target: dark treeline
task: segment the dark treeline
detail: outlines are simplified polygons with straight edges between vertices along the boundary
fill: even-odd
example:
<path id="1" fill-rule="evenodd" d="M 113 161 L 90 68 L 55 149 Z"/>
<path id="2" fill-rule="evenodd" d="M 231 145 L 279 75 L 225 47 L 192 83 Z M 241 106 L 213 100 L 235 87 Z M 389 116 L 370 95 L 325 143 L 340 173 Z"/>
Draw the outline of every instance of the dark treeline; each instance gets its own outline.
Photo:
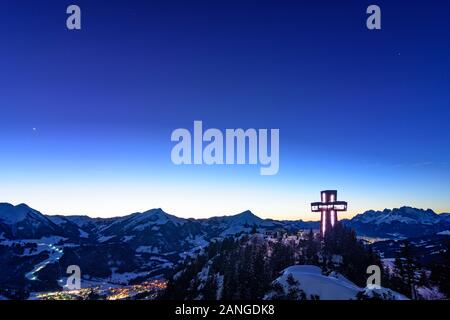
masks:
<path id="1" fill-rule="evenodd" d="M 404 240 L 394 262 L 394 267 L 391 272 L 385 271 L 384 273 L 383 284 L 404 295 L 412 299 L 424 299 L 418 294 L 418 287 L 437 288 L 446 298 L 450 298 L 450 242 L 447 240 L 445 248 L 439 252 L 438 257 L 431 265 L 423 265 L 421 262 L 422 258 L 418 253 L 418 249 L 407 240 Z"/>
<path id="2" fill-rule="evenodd" d="M 441 250 L 440 254 L 440 258 L 439 262 L 435 263 L 431 266 L 431 270 L 430 279 L 431 283 L 439 287 L 440 291 L 441 292 L 446 295 L 447 298 L 450 298 L 450 239 L 447 239 L 445 249 Z"/>

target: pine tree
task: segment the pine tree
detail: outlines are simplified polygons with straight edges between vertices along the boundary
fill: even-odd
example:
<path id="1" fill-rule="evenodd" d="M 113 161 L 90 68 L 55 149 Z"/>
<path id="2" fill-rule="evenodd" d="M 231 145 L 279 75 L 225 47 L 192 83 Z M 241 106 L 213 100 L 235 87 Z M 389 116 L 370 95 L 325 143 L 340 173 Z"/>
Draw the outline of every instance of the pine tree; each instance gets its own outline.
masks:
<path id="1" fill-rule="evenodd" d="M 401 249 L 395 261 L 395 284 L 396 282 L 398 287 L 397 289 L 408 296 L 412 299 L 418 299 L 417 294 L 416 287 L 418 282 L 418 278 L 417 273 L 419 271 L 419 267 L 417 259 L 414 254 L 414 249 L 409 242 L 410 241 L 405 240 L 402 245 Z"/>
<path id="2" fill-rule="evenodd" d="M 202 291 L 203 298 L 206 300 L 216 300 L 217 298 L 217 289 L 218 291 L 216 276 L 213 274 L 209 274 L 205 284 Z"/>
<path id="3" fill-rule="evenodd" d="M 291 286 L 296 286 L 300 283 L 296 280 L 295 279 L 291 273 L 290 273 L 287 278 L 286 280 L 288 285 Z"/>
<path id="4" fill-rule="evenodd" d="M 438 289 L 450 299 L 450 238 L 445 243 L 445 247 L 440 253 L 440 261 L 432 266 L 431 271 L 430 280 L 440 288 Z"/>
<path id="5" fill-rule="evenodd" d="M 319 249 L 319 244 L 314 237 L 314 234 L 312 229 L 311 228 L 308 234 L 305 246 L 305 253 L 306 263 L 316 265 L 318 264 L 318 256 L 317 256 Z"/>
<path id="6" fill-rule="evenodd" d="M 341 273 L 354 283 L 360 286 L 365 286 L 367 278 L 366 272 L 368 265 L 381 265 L 380 258 L 369 249 L 365 248 L 363 244 L 357 239 L 355 231 L 338 222 L 334 227 L 327 231 L 323 239 L 323 246 L 320 253 L 322 261 L 321 266 L 324 273 L 328 273 L 332 271 L 337 271 Z"/>

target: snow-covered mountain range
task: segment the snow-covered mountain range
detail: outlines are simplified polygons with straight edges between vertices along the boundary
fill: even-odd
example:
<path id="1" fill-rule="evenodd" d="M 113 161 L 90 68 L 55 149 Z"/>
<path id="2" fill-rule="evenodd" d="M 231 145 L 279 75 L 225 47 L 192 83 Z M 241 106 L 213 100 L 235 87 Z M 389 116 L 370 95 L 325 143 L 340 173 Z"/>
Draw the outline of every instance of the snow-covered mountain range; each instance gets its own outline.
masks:
<path id="1" fill-rule="evenodd" d="M 45 215 L 24 204 L 14 205 L 0 202 L 0 265 L 11 266 L 0 272 L 0 281 L 3 287 L 19 287 L 31 291 L 53 290 L 61 284 L 66 276 L 65 269 L 68 265 L 79 265 L 83 271 L 83 276 L 90 281 L 107 281 L 113 284 L 127 283 L 150 277 L 164 276 L 187 257 L 195 255 L 215 239 L 222 239 L 228 236 L 257 232 L 261 234 L 314 229 L 319 229 L 319 222 L 289 221 L 281 221 L 259 218 L 249 210 L 235 215 L 198 219 L 190 219 L 180 218 L 165 212 L 161 209 L 154 209 L 118 217 L 105 219 L 80 216 Z M 450 228 L 450 214 L 437 214 L 430 210 L 426 210 L 403 207 L 398 209 L 379 211 L 368 211 L 343 222 L 357 231 L 357 235 L 384 238 L 413 237 L 440 233 L 443 237 Z"/>
<path id="2" fill-rule="evenodd" d="M 392 239 L 397 238 L 407 238 L 435 234 L 450 229 L 450 214 L 447 213 L 439 214 L 430 209 L 425 210 L 404 206 L 404 207 L 392 209 L 386 209 L 382 211 L 376 211 L 370 210 L 356 216 L 349 220 L 343 220 L 344 223 L 355 230 L 359 236 L 363 236 Z"/>
<path id="3" fill-rule="evenodd" d="M 319 229 L 319 222 L 305 222 L 301 220 L 291 221 L 280 221 L 268 219 L 261 219 L 250 211 L 246 211 L 235 215 L 216 217 L 205 219 L 190 219 L 180 218 L 165 212 L 161 209 L 153 209 L 143 212 L 139 212 L 115 218 L 91 218 L 87 216 L 54 216 L 45 215 L 25 204 L 14 205 L 6 203 L 0 203 L 0 238 L 13 239 L 38 239 L 42 237 L 57 236 L 83 242 L 126 242 L 131 244 L 170 248 L 176 242 L 184 241 L 190 237 L 198 241 L 235 234 L 242 232 L 274 230 Z M 404 207 L 379 211 L 370 210 L 342 222 L 356 231 L 357 235 L 382 238 L 403 238 L 414 237 L 445 232 L 450 229 L 450 213 L 437 214 L 430 209 L 425 210 L 405 206 Z"/>
<path id="4" fill-rule="evenodd" d="M 263 220 L 249 211 L 235 215 L 202 219 L 184 219 L 169 214 L 160 209 L 155 209 L 131 214 L 121 217 L 103 219 L 84 216 L 47 216 L 24 204 L 14 205 L 4 203 L 0 205 L 0 265 L 15 266 L 0 272 L 0 283 L 8 283 L 13 287 L 19 283 L 33 291 L 52 290 L 60 284 L 66 276 L 65 269 L 68 265 L 78 265 L 83 271 L 83 275 L 91 281 L 109 282 L 115 284 L 139 280 L 141 278 L 164 276 L 188 256 L 193 256 L 213 240 L 244 233 L 284 230 L 298 230 L 299 227 L 314 228 L 318 226 L 317 222 Z"/>
<path id="5" fill-rule="evenodd" d="M 180 218 L 165 212 L 160 208 L 113 218 L 91 218 L 87 216 L 77 216 L 45 215 L 36 210 L 29 207 L 25 204 L 13 205 L 6 203 L 0 203 L 0 236 L 7 239 L 37 239 L 47 236 L 60 236 L 73 240 L 92 241 L 101 243 L 118 241 L 144 245 L 162 245 L 164 241 L 171 243 L 191 238 L 206 238 L 221 237 L 250 231 L 255 228 L 259 230 L 298 229 L 318 228 L 318 222 L 305 222 L 301 220 L 293 221 L 279 221 L 259 218 L 250 211 L 246 211 L 235 215 L 216 217 L 205 219 L 190 219 Z M 151 242 L 151 237 L 159 239 Z"/>

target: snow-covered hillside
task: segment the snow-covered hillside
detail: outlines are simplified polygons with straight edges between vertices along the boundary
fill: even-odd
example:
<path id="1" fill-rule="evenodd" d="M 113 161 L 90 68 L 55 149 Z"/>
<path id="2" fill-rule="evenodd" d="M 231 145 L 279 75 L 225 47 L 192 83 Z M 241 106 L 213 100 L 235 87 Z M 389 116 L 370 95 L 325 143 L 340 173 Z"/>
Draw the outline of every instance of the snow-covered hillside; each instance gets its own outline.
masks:
<path id="1" fill-rule="evenodd" d="M 285 296 L 289 294 L 289 290 L 295 289 L 304 293 L 306 299 L 335 300 L 352 300 L 357 299 L 357 294 L 363 292 L 367 296 L 378 296 L 385 299 L 394 300 L 408 300 L 406 297 L 389 289 L 382 288 L 372 290 L 365 288 L 360 288 L 340 274 L 334 272 L 329 275 L 324 275 L 319 267 L 311 265 L 295 265 L 284 269 L 281 276 L 274 281 L 275 284 L 279 284 L 284 291 Z M 271 291 L 264 298 L 269 300 L 276 298 L 278 293 Z M 292 280 L 288 279 L 290 276 Z"/>

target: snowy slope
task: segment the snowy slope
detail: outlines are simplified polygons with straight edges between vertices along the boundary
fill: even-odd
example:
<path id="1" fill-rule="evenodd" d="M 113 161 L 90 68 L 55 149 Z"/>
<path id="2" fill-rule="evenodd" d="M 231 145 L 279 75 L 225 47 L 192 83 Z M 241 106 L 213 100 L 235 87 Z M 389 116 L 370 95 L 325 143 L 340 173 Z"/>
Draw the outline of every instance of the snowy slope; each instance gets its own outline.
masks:
<path id="1" fill-rule="evenodd" d="M 77 215 L 64 216 L 62 215 L 48 215 L 50 216 L 46 216 L 55 223 L 59 225 L 69 222 L 76 224 L 77 226 L 82 228 L 90 224 L 95 223 L 96 218 L 90 218 L 89 216 Z"/>
<path id="2" fill-rule="evenodd" d="M 283 287 L 286 293 L 289 287 L 287 279 L 289 275 L 292 275 L 295 280 L 298 281 L 297 287 L 306 294 L 307 299 L 311 299 L 312 296 L 318 296 L 322 300 L 348 300 L 355 299 L 358 293 L 366 290 L 365 288 L 361 288 L 356 285 L 338 273 L 333 273 L 329 276 L 323 275 L 319 267 L 311 265 L 295 265 L 284 269 L 282 275 L 274 281 Z M 378 292 L 388 292 L 392 294 L 393 299 L 400 300 L 406 300 L 407 298 L 391 290 L 382 288 Z M 266 295 L 265 299 L 270 299 L 274 296 L 272 292 Z"/>

